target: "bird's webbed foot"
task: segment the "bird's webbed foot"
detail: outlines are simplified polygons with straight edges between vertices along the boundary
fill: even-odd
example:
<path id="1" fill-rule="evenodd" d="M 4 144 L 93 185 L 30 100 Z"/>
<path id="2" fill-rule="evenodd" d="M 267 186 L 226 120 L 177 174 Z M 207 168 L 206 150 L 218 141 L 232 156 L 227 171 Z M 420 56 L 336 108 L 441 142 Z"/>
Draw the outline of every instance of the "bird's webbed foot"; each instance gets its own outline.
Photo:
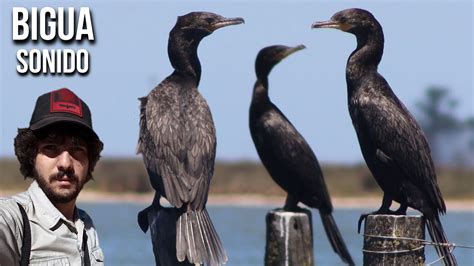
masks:
<path id="1" fill-rule="evenodd" d="M 367 218 L 368 214 L 369 215 L 373 213 L 367 213 L 365 214 L 361 214 L 361 215 L 358 221 L 358 233 L 360 233 L 360 230 L 362 222 L 363 221 Z"/>
<path id="2" fill-rule="evenodd" d="M 148 214 L 150 212 L 157 209 L 161 209 L 163 207 L 161 207 L 159 202 L 160 198 L 160 195 L 157 193 L 155 193 L 154 199 L 151 205 L 146 208 L 138 213 L 137 218 L 138 223 L 143 232 L 146 233 L 149 227 Z"/>
<path id="3" fill-rule="evenodd" d="M 373 212 L 362 214 L 361 215 L 358 221 L 358 233 L 360 233 L 360 229 L 363 221 L 370 215 L 384 215 L 382 214 L 389 215 L 396 215 L 398 214 L 397 211 L 393 211 L 389 209 L 386 210 L 381 208 L 381 209 L 378 210 Z"/>
<path id="4" fill-rule="evenodd" d="M 382 214 L 389 215 L 395 215 L 400 211 L 406 211 L 406 206 L 405 208 L 402 204 L 399 209 L 396 211 L 389 210 L 392 202 L 392 199 L 385 194 L 384 195 L 382 205 L 378 210 L 373 212 L 367 213 L 361 215 L 358 221 L 358 233 L 360 233 L 360 229 L 363 221 L 370 215 L 384 215 Z M 403 206 L 404 208 L 404 210 L 403 210 Z"/>

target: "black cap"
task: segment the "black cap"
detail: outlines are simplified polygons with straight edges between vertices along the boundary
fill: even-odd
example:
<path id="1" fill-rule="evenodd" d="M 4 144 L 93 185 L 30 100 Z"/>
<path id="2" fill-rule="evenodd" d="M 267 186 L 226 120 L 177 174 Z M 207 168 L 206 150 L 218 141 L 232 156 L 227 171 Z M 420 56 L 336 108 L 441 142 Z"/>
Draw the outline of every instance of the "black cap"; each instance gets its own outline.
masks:
<path id="1" fill-rule="evenodd" d="M 66 88 L 61 89 L 49 92 L 38 97 L 30 122 L 29 128 L 34 131 L 38 130 L 55 123 L 65 123 L 63 122 L 74 123 L 87 129 L 98 139 L 99 139 L 92 127 L 91 113 L 89 108 L 86 103 L 70 90 Z"/>

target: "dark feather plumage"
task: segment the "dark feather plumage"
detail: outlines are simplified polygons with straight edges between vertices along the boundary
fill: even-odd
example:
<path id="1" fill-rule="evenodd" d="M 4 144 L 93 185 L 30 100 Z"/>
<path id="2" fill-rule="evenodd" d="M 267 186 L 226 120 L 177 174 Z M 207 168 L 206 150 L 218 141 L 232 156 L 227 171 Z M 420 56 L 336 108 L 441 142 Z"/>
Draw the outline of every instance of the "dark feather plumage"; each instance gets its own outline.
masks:
<path id="1" fill-rule="evenodd" d="M 429 232 L 433 240 L 437 242 L 448 243 L 438 216 L 446 212 L 446 207 L 437 183 L 435 170 L 427 140 L 422 130 L 408 110 L 396 96 L 385 79 L 376 71 L 382 57 L 384 42 L 382 27 L 370 12 L 360 9 L 347 9 L 334 14 L 329 21 L 313 23 L 313 28 L 334 28 L 354 34 L 357 39 L 357 48 L 350 56 L 347 63 L 346 72 L 349 112 L 359 141 L 363 156 L 371 172 L 384 193 L 382 207 L 374 213 L 383 214 L 405 214 L 408 207 L 416 209 L 423 213 L 427 221 Z M 439 255 L 444 257 L 443 261 L 447 265 L 456 265 L 456 261 L 454 256 L 447 247 L 436 246 Z M 389 209 L 393 199 L 400 203 L 400 208 L 394 212 Z"/>
<path id="2" fill-rule="evenodd" d="M 255 84 L 249 115 L 249 124 L 251 135 L 258 153 L 262 162 L 275 182 L 283 188 L 288 194 L 284 210 L 296 210 L 298 202 L 302 202 L 308 206 L 319 210 L 324 227 L 329 240 L 335 252 L 340 255 L 341 259 L 350 265 L 354 264 L 332 216 L 333 207 L 331 201 L 318 160 L 308 144 L 282 112 L 271 102 L 268 96 L 268 75 L 273 67 L 284 58 L 294 52 L 304 48 L 302 45 L 293 48 L 285 46 L 272 46 L 262 49 L 259 53 L 256 60 L 256 68 L 257 80 Z"/>
<path id="3" fill-rule="evenodd" d="M 225 263 L 227 259 L 225 252 L 205 208 L 211 179 L 213 175 L 216 150 L 216 142 L 215 129 L 210 110 L 205 100 L 197 89 L 200 80 L 201 68 L 197 53 L 197 48 L 200 41 L 215 30 L 225 26 L 243 23 L 241 18 L 228 19 L 212 13 L 202 12 L 194 12 L 178 17 L 177 23 L 170 32 L 168 47 L 168 52 L 171 63 L 175 70 L 145 97 L 141 98 L 140 131 L 137 152 L 142 154 L 151 183 L 157 194 L 164 197 L 175 207 L 183 211 L 177 222 L 177 236 L 176 247 L 178 260 L 183 261 L 186 256 L 189 262 L 216 265 Z M 141 228 L 146 227 L 143 221 L 146 214 L 142 213 L 139 218 Z M 156 199 L 154 204 L 159 204 Z"/>

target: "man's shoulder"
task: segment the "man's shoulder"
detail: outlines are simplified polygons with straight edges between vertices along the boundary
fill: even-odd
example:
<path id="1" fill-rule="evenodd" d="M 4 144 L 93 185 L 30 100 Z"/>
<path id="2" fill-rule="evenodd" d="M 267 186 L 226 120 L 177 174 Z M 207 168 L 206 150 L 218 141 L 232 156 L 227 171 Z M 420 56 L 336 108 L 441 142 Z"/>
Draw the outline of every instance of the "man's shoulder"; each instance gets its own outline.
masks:
<path id="1" fill-rule="evenodd" d="M 19 204 L 24 208 L 27 213 L 31 206 L 31 199 L 27 191 L 8 197 L 0 197 L 0 216 L 5 217 L 3 218 L 8 220 L 15 219 L 23 219 L 18 205 Z"/>
<path id="2" fill-rule="evenodd" d="M 13 197 L 0 197 L 0 211 L 7 211 L 13 208 L 12 207 L 12 206 L 18 208 L 17 203 Z"/>
<path id="3" fill-rule="evenodd" d="M 0 245 L 2 248 L 0 251 L 0 258 L 2 266 L 5 259 L 7 265 L 12 265 L 17 264 L 20 255 L 19 251 L 20 251 L 22 245 L 23 227 L 23 221 L 21 213 L 16 200 L 12 197 L 0 197 Z"/>
<path id="4" fill-rule="evenodd" d="M 5 222 L 9 224 L 16 224 L 18 220 L 22 219 L 21 213 L 16 200 L 12 197 L 0 197 L 0 217 L 2 217 L 3 218 L 1 222 Z"/>

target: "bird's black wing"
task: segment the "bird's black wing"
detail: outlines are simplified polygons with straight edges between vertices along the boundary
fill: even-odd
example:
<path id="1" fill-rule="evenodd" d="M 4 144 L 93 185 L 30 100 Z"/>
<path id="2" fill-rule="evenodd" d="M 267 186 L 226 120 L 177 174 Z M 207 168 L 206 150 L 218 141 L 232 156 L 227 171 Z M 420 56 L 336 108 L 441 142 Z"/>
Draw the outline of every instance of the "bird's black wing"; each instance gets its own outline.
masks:
<path id="1" fill-rule="evenodd" d="M 142 112 L 142 117 L 139 150 L 143 153 L 146 166 L 152 180 L 163 187 L 163 194 L 171 204 L 179 208 L 185 203 L 190 203 L 192 209 L 202 209 L 206 202 L 211 178 L 213 174 L 216 144 L 214 127 L 211 114 L 205 101 L 195 88 L 175 89 L 178 85 L 167 79 L 147 97 L 146 105 Z"/>
<path id="2" fill-rule="evenodd" d="M 146 100 L 142 100 L 140 127 L 140 135 L 138 147 L 138 152 L 143 154 L 143 158 L 152 183 L 157 190 L 174 206 L 180 208 L 184 203 L 189 201 L 193 178 L 188 175 L 185 170 L 184 163 L 186 160 L 186 151 L 184 143 L 184 125 L 180 117 L 179 100 L 179 96 L 176 92 L 175 84 L 168 79 L 166 79 L 146 97 Z"/>
<path id="3" fill-rule="evenodd" d="M 182 103 L 186 105 L 182 108 L 186 116 L 185 123 L 185 133 L 183 137 L 183 143 L 185 147 L 185 152 L 184 170 L 192 178 L 192 182 L 190 198 L 191 207 L 194 211 L 203 209 L 207 199 L 210 183 L 213 175 L 216 152 L 216 142 L 215 129 L 211 113 L 205 100 L 197 89 L 189 91 L 188 96 L 184 98 L 189 102 Z"/>
<path id="4" fill-rule="evenodd" d="M 427 195 L 430 201 L 436 205 L 438 210 L 443 212 L 445 209 L 441 194 L 437 185 L 433 162 L 431 158 L 429 146 L 423 132 L 413 117 L 392 91 L 386 81 L 380 77 L 376 82 L 372 83 L 379 87 L 389 88 L 378 94 L 359 98 L 360 102 L 358 103 L 360 110 L 359 123 L 365 127 L 370 139 L 375 143 L 377 150 L 377 157 L 381 162 L 393 164 L 400 169 L 406 178 Z"/>
<path id="5" fill-rule="evenodd" d="M 285 173 L 290 175 L 284 179 L 289 179 L 301 189 L 301 194 L 307 194 L 313 203 L 316 201 L 318 206 L 310 206 L 316 207 L 322 210 L 331 211 L 333 210 L 329 194 L 324 180 L 322 171 L 315 155 L 309 145 L 288 119 L 276 106 L 272 105 L 272 111 L 268 112 L 265 118 L 260 121 L 263 123 L 264 128 L 262 137 L 266 143 L 267 151 L 271 157 L 275 160 L 273 163 L 285 169 Z"/>

